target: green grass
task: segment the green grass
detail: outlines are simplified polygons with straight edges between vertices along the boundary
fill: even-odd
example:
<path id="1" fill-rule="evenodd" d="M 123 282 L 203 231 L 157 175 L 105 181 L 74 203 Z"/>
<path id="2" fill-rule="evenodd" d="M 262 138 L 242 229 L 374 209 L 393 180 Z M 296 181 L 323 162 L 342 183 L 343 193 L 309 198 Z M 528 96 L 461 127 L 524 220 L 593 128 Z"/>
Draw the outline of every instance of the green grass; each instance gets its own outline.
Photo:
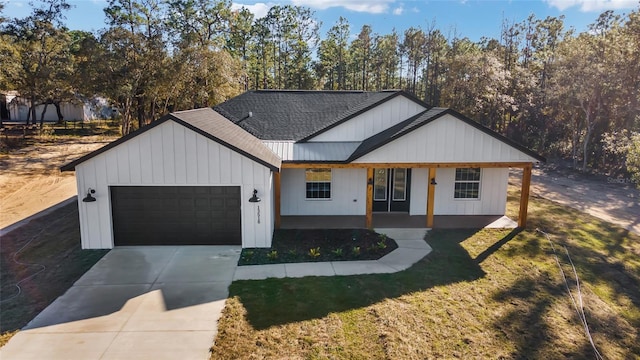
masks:
<path id="1" fill-rule="evenodd" d="M 62 294 L 109 250 L 81 250 L 77 206 L 73 203 L 27 224 L 0 238 L 0 274 L 1 278 L 0 295 L 0 331 L 0 346 L 10 339 L 12 332 L 24 326 L 55 299 Z M 15 258 L 22 263 L 44 265 L 45 270 L 21 283 L 21 292 L 17 297 L 18 290 L 15 286 L 16 282 L 32 275 L 40 270 L 40 266 L 19 264 L 13 261 L 14 253 L 28 243 Z"/>
<path id="2" fill-rule="evenodd" d="M 583 213 L 544 200 L 532 198 L 530 203 L 529 230 L 518 232 L 507 230 L 440 230 L 431 232 L 426 239 L 435 251 L 407 271 L 391 274 L 291 279 L 269 279 L 262 281 L 236 281 L 230 287 L 230 297 L 219 324 L 219 332 L 212 350 L 211 359 L 275 358 L 282 357 L 320 359 L 391 359 L 458 358 L 527 359 L 594 358 L 593 353 L 569 298 L 548 241 L 534 230 L 540 228 L 550 233 L 557 247 L 566 246 L 580 276 L 587 319 L 596 345 L 605 358 L 640 358 L 640 237 Z M 568 274 L 567 259 L 563 255 L 560 260 Z M 516 211 L 514 202 L 510 200 L 509 213 Z"/>

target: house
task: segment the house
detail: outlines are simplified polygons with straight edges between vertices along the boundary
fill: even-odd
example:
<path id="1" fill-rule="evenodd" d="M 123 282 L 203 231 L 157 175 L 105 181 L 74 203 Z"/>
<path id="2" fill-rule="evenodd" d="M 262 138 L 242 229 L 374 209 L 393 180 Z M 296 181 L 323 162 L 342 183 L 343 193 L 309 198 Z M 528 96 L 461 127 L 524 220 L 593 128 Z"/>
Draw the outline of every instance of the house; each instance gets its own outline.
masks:
<path id="1" fill-rule="evenodd" d="M 349 216 L 362 218 L 362 227 L 373 227 L 373 213 L 401 213 L 420 219 L 426 228 L 434 227 L 434 217 L 444 215 L 501 215 L 505 214 L 509 168 L 523 168 L 522 192 L 518 224 L 525 227 L 531 168 L 544 158 L 450 109 L 433 107 L 402 91 L 363 92 L 359 91 L 264 91 L 249 91 L 215 107 L 172 113 L 145 127 L 62 167 L 63 171 L 76 170 L 82 243 L 82 248 L 109 248 L 120 245 L 193 244 L 240 244 L 244 247 L 269 247 L 274 229 L 281 226 L 282 220 L 298 217 Z"/>
<path id="2" fill-rule="evenodd" d="M 99 97 L 87 98 L 77 95 L 74 101 L 65 101 L 60 103 L 60 111 L 64 119 L 68 121 L 87 121 L 101 119 L 107 119 L 113 117 L 113 109 L 108 103 L 107 99 Z M 24 123 L 29 117 L 30 106 L 31 102 L 28 98 L 20 96 L 15 90 L 0 94 L 0 116 L 2 121 L 20 122 Z M 34 123 L 39 122 L 45 110 L 43 121 L 48 122 L 56 122 L 59 120 L 56 108 L 53 104 L 46 105 L 46 110 L 44 104 L 40 104 L 35 107 L 36 116 L 35 120 L 30 121 Z"/>

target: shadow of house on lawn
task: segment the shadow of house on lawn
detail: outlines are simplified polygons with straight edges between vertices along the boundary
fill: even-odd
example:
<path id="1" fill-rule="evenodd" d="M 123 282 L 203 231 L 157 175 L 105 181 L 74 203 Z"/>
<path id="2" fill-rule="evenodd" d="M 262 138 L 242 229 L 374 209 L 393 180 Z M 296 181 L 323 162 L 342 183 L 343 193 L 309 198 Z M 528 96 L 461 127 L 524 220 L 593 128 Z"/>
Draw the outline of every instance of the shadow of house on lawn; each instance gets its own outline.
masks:
<path id="1" fill-rule="evenodd" d="M 571 263 L 565 252 L 566 248 L 574 265 L 580 281 L 586 318 L 596 346 L 605 358 L 636 358 L 640 352 L 638 328 L 640 328 L 640 262 L 638 258 L 640 250 L 636 236 L 626 230 L 573 209 L 559 205 L 547 200 L 536 199 L 530 212 L 530 225 L 532 230 L 525 232 L 518 239 L 518 246 L 509 247 L 503 254 L 508 259 L 525 258 L 536 264 L 536 270 L 521 275 L 512 283 L 493 294 L 493 299 L 502 305 L 502 314 L 493 322 L 493 327 L 514 343 L 515 351 L 510 357 L 516 359 L 547 358 L 597 358 L 571 300 L 548 240 L 533 229 L 540 229 L 548 233 L 554 244 L 559 263 L 563 269 L 573 296 L 578 297 L 577 288 Z M 571 333 L 560 337 L 556 336 L 559 327 Z"/>
<path id="2" fill-rule="evenodd" d="M 230 296 L 239 298 L 247 312 L 247 319 L 256 331 L 274 326 L 295 322 L 325 317 L 330 313 L 365 307 L 389 298 L 395 298 L 410 293 L 423 291 L 436 286 L 477 280 L 485 276 L 477 258 L 473 259 L 460 244 L 477 233 L 478 229 L 462 229 L 458 230 L 433 230 L 427 238 L 433 250 L 426 258 L 418 262 L 408 270 L 392 274 L 379 274 L 351 276 L 291 278 L 279 279 L 273 278 L 260 281 L 235 281 L 230 288 Z M 483 254 L 485 258 L 515 236 L 519 230 L 514 230 L 490 248 L 490 252 Z"/>

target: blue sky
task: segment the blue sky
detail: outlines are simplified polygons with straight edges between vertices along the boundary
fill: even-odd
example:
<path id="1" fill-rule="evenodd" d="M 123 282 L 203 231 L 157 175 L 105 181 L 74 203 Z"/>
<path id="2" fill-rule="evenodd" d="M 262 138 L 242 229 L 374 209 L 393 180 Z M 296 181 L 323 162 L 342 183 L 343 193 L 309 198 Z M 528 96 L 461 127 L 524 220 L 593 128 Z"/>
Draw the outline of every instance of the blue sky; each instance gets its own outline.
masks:
<path id="1" fill-rule="evenodd" d="M 342 16 L 348 19 L 351 26 L 351 32 L 355 36 L 363 25 L 368 24 L 372 26 L 374 33 L 387 34 L 394 28 L 400 32 L 412 26 L 427 28 L 432 22 L 447 36 L 467 37 L 474 41 L 478 41 L 483 37 L 498 38 L 502 21 L 519 22 L 534 14 L 538 18 L 565 15 L 565 26 L 574 28 L 579 32 L 586 31 L 589 24 L 595 21 L 602 11 L 610 9 L 622 14 L 638 8 L 640 0 L 400 0 L 234 0 L 234 7 L 245 6 L 257 16 L 264 16 L 270 6 L 290 4 L 305 6 L 315 11 L 316 18 L 322 22 L 321 37 Z M 92 31 L 105 27 L 103 8 L 108 4 L 105 0 L 67 0 L 75 7 L 67 13 L 67 26 L 72 29 Z M 5 17 L 24 17 L 31 11 L 27 0 L 5 0 Z"/>

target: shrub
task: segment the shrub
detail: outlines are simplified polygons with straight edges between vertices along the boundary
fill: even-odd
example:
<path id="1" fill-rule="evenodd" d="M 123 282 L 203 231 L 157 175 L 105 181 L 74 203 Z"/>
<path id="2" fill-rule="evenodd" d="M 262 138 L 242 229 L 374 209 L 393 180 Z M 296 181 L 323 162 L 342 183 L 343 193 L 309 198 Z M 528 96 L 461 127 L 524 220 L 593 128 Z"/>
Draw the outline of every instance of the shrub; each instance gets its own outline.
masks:
<path id="1" fill-rule="evenodd" d="M 249 261 L 253 258 L 254 254 L 254 251 L 248 250 L 243 252 L 243 256 L 242 256 L 244 261 Z"/>
<path id="2" fill-rule="evenodd" d="M 359 256 L 361 252 L 361 248 L 358 246 L 354 246 L 352 249 L 352 254 L 355 256 Z"/>
<path id="3" fill-rule="evenodd" d="M 339 248 L 332 250 L 332 253 L 337 257 L 341 257 L 343 254 L 343 250 L 342 248 Z"/>
<path id="4" fill-rule="evenodd" d="M 311 248 L 309 251 L 308 255 L 312 258 L 316 258 L 320 256 L 321 255 L 320 251 L 320 247 L 316 247 L 318 248 Z"/>
<path id="5" fill-rule="evenodd" d="M 275 250 L 273 250 L 268 253 L 267 254 L 267 258 L 272 261 L 277 259 L 278 257 L 278 252 Z"/>

